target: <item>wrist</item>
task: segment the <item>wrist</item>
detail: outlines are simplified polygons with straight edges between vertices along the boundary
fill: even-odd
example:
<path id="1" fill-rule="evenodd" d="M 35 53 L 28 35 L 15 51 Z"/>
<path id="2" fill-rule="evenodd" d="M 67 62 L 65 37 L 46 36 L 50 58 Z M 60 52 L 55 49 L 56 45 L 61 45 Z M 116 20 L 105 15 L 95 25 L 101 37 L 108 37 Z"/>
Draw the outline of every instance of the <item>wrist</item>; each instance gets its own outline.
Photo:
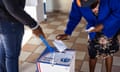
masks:
<path id="1" fill-rule="evenodd" d="M 30 29 L 34 30 L 38 29 L 40 27 L 39 24 L 35 24 L 37 25 Z"/>

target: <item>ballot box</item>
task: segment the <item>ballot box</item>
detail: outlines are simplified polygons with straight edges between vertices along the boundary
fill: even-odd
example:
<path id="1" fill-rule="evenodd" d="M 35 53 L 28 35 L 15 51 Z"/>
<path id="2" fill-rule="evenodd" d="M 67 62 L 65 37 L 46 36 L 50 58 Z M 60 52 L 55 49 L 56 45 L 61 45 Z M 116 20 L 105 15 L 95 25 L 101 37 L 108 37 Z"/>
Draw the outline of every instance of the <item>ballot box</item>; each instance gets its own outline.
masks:
<path id="1" fill-rule="evenodd" d="M 56 50 L 55 50 L 51 52 L 47 47 L 45 50 L 40 56 L 37 60 L 36 67 L 37 65 L 37 72 L 75 72 L 75 51 L 71 49 L 67 49 L 63 52 L 59 52 Z"/>

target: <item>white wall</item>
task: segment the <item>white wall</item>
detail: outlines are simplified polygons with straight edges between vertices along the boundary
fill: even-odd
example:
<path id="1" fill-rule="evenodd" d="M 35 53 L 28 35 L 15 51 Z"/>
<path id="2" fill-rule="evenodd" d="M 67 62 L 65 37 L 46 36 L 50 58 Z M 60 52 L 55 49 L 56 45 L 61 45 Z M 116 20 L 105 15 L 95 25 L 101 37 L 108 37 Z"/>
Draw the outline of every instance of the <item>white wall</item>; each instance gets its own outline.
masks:
<path id="1" fill-rule="evenodd" d="M 55 10 L 59 10 L 63 12 L 69 12 L 71 8 L 72 0 L 47 0 L 47 12 L 49 12 Z"/>
<path id="2" fill-rule="evenodd" d="M 35 0 L 26 0 L 26 5 L 29 6 L 36 6 L 38 4 L 38 0 L 33 1 Z"/>
<path id="3" fill-rule="evenodd" d="M 53 0 L 47 0 L 46 3 L 46 11 L 48 12 L 52 12 L 53 10 Z"/>
<path id="4" fill-rule="evenodd" d="M 30 17 L 32 17 L 39 23 L 44 20 L 44 13 L 43 0 L 26 0 L 26 4 L 25 9 L 28 14 L 32 16 Z"/>

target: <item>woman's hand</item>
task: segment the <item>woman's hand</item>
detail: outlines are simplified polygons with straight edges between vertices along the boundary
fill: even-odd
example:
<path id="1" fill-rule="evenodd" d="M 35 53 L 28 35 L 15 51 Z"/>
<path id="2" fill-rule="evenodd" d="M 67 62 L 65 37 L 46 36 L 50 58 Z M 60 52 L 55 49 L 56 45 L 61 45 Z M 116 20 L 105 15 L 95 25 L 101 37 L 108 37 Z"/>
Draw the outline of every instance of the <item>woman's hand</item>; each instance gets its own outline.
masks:
<path id="1" fill-rule="evenodd" d="M 102 31 L 103 27 L 103 24 L 100 24 L 96 26 L 95 27 L 94 31 L 97 32 L 98 32 Z"/>
<path id="2" fill-rule="evenodd" d="M 60 34 L 56 36 L 56 39 L 59 40 L 67 40 L 71 37 L 69 35 L 65 34 Z"/>
<path id="3" fill-rule="evenodd" d="M 103 28 L 103 24 L 100 24 L 94 27 L 91 27 L 85 31 L 88 32 L 101 32 Z"/>

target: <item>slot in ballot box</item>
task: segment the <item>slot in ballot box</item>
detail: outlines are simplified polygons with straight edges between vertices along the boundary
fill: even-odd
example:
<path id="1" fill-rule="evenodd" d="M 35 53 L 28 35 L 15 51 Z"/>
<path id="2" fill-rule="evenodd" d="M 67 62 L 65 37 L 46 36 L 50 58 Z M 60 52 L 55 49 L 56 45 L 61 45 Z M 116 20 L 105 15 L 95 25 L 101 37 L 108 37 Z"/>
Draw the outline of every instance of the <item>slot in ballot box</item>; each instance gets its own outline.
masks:
<path id="1" fill-rule="evenodd" d="M 76 72 L 74 71 L 75 67 L 75 51 L 71 49 L 67 49 L 63 52 L 59 52 L 56 50 L 55 50 L 52 52 L 51 53 L 47 47 L 45 50 L 40 56 L 37 60 L 37 72 Z"/>

